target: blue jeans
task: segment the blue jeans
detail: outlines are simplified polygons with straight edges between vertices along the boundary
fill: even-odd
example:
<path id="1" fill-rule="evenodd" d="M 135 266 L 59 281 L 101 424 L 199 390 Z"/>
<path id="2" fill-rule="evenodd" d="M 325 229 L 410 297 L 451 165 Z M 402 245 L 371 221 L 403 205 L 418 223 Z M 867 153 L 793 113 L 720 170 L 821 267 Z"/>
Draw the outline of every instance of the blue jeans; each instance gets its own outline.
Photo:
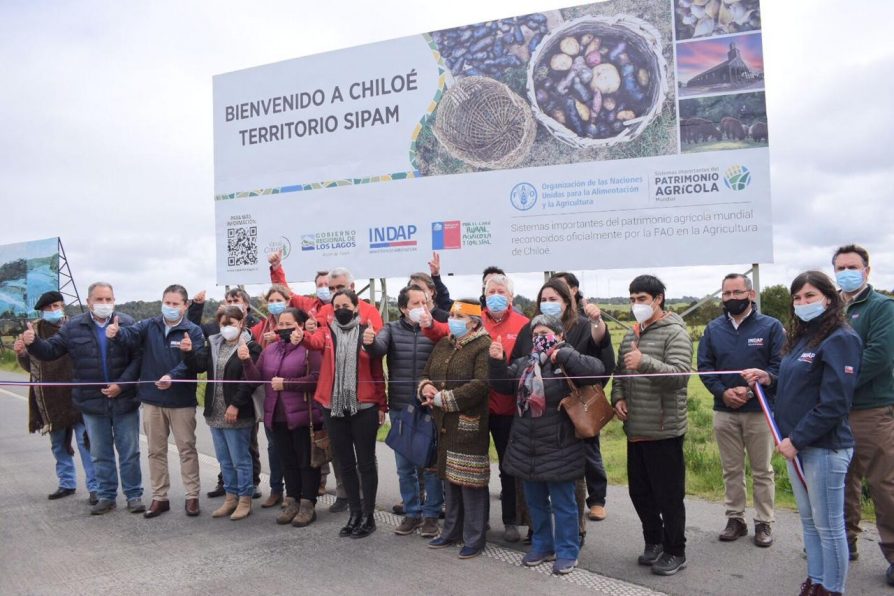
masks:
<path id="1" fill-rule="evenodd" d="M 555 553 L 557 558 L 564 559 L 577 560 L 580 548 L 579 535 L 579 527 L 580 521 L 574 481 L 558 482 L 546 482 L 524 481 L 524 493 L 531 520 L 532 538 L 532 552 L 546 554 Z"/>
<path id="2" fill-rule="evenodd" d="M 261 423 L 264 427 L 268 445 L 267 449 L 268 457 L 268 461 L 270 472 L 269 481 L 271 493 L 276 493 L 283 494 L 284 488 L 283 472 L 279 456 L 276 450 L 273 431 Z"/>
<path id="3" fill-rule="evenodd" d="M 116 466 L 115 453 L 117 449 L 122 491 L 127 499 L 141 498 L 143 493 L 140 463 L 139 438 L 139 409 L 125 414 L 117 414 L 101 415 L 83 414 L 90 442 L 90 448 L 96 479 L 98 483 L 97 492 L 99 498 L 113 501 L 117 498 L 118 480 L 118 470 Z"/>
<path id="4" fill-rule="evenodd" d="M 55 467 L 59 488 L 75 489 L 77 485 L 76 470 L 73 457 L 68 451 L 65 439 L 67 429 L 64 428 L 50 432 L 51 447 L 56 463 Z M 72 426 L 72 431 L 75 437 L 86 479 L 87 491 L 92 492 L 98 491 L 98 483 L 95 477 L 94 468 L 90 452 L 85 443 L 84 436 L 86 431 L 84 423 L 78 423 Z"/>
<path id="5" fill-rule="evenodd" d="M 252 427 L 238 428 L 217 428 L 211 427 L 210 429 L 217 459 L 220 465 L 224 488 L 227 494 L 234 494 L 241 497 L 246 496 L 252 496 L 254 492 L 252 460 L 250 450 Z"/>
<path id="6" fill-rule="evenodd" d="M 844 487 L 846 474 L 853 452 L 852 448 L 835 450 L 809 447 L 799 452 L 807 486 L 806 492 L 791 462 L 787 462 L 788 470 L 802 523 L 808 567 L 808 575 L 813 583 L 820 584 L 829 592 L 844 592 L 848 563 L 848 551 L 844 520 Z"/>
<path id="7" fill-rule="evenodd" d="M 394 452 L 399 482 L 399 488 L 405 511 L 406 517 L 415 518 L 423 517 L 432 518 L 438 518 L 444 503 L 443 485 L 435 470 L 426 470 L 423 477 L 425 492 L 425 499 L 424 504 L 420 502 L 420 496 L 418 470 L 415 465 L 399 453 Z"/>

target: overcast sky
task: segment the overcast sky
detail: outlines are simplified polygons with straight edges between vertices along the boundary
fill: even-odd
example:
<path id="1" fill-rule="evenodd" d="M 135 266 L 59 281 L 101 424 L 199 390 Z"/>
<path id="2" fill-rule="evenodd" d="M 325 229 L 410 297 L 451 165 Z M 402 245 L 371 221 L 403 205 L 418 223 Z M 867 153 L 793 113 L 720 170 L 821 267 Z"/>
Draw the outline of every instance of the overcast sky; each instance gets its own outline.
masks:
<path id="1" fill-rule="evenodd" d="M 326 51 L 496 18 L 574 5 L 571 1 L 536 0 L 423 2 L 404 0 L 321 2 L 280 2 L 88 1 L 2 0 L 0 6 L 0 172 L 5 243 L 61 236 L 80 291 L 96 278 L 113 282 L 119 300 L 158 299 L 164 286 L 177 281 L 193 292 L 205 288 L 217 298 L 223 290 L 215 288 L 212 158 L 212 75 Z M 763 28 L 773 193 L 775 263 L 761 266 L 763 284 L 788 283 L 801 270 L 819 267 L 831 273 L 829 258 L 836 244 L 858 242 L 867 247 L 873 259 L 873 280 L 878 287 L 894 288 L 894 196 L 891 140 L 894 136 L 894 41 L 894 4 L 888 0 L 786 2 L 763 0 Z M 665 280 L 670 296 L 699 295 L 715 290 L 727 270 L 746 270 L 748 263 L 720 267 L 667 268 L 650 271 Z M 584 292 L 593 296 L 625 295 L 629 280 L 640 271 L 606 269 L 582 273 Z M 543 274 L 515 275 L 518 294 L 535 295 Z M 478 280 L 467 276 L 449 280 L 454 295 L 477 294 Z M 295 287 L 309 292 L 310 283 Z"/>

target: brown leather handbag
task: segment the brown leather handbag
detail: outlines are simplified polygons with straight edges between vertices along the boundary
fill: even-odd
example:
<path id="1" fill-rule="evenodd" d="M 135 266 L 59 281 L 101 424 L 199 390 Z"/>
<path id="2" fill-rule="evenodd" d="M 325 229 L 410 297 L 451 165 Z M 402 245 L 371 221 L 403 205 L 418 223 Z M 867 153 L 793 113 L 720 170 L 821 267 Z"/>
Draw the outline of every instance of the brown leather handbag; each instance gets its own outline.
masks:
<path id="1" fill-rule="evenodd" d="M 312 399 L 308 393 L 305 393 L 308 406 L 310 442 L 310 466 L 313 468 L 319 468 L 328 463 L 332 460 L 332 450 L 328 431 L 324 429 L 314 431 L 313 424 L 313 416 Z"/>
<path id="2" fill-rule="evenodd" d="M 575 436 L 581 439 L 592 438 L 598 435 L 601 430 L 614 416 L 614 411 L 601 385 L 595 384 L 578 387 L 566 377 L 567 382 L 571 390 L 571 394 L 562 399 L 559 405 L 559 409 L 564 409 L 571 420 L 575 430 Z"/>

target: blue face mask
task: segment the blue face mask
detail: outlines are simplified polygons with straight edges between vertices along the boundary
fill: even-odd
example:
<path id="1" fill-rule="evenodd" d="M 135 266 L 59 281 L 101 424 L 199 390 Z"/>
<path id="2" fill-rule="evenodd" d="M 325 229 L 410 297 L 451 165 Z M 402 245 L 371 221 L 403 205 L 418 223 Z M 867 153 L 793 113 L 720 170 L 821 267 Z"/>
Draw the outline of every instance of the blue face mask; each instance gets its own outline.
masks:
<path id="1" fill-rule="evenodd" d="M 456 338 L 461 338 L 469 332 L 466 321 L 462 319 L 450 318 L 448 320 L 448 324 L 451 334 Z"/>
<path id="2" fill-rule="evenodd" d="M 545 315 L 557 317 L 561 317 L 562 311 L 562 303 L 557 301 L 553 302 L 544 301 L 540 303 L 540 312 Z"/>
<path id="3" fill-rule="evenodd" d="M 808 322 L 823 314 L 826 309 L 825 305 L 822 300 L 812 303 L 798 305 L 794 305 L 795 315 L 804 322 Z"/>
<path id="4" fill-rule="evenodd" d="M 41 318 L 46 321 L 52 323 L 57 323 L 63 319 L 65 315 L 63 309 L 58 309 L 60 310 L 42 311 Z"/>
<path id="5" fill-rule="evenodd" d="M 331 300 L 331 292 L 329 288 L 324 286 L 325 287 L 318 287 L 316 290 L 316 294 L 318 298 L 322 302 L 328 304 Z"/>
<path id="6" fill-rule="evenodd" d="M 846 269 L 836 273 L 836 279 L 839 286 L 843 291 L 849 293 L 857 291 L 863 284 L 863 270 Z"/>
<path id="7" fill-rule="evenodd" d="M 285 311 L 286 307 L 286 302 L 272 302 L 267 305 L 269 313 L 273 315 L 280 315 Z"/>
<path id="8" fill-rule="evenodd" d="M 169 322 L 176 322 L 180 320 L 182 316 L 180 308 L 174 307 L 169 307 L 162 304 L 161 311 L 164 319 Z"/>
<path id="9" fill-rule="evenodd" d="M 508 299 L 504 295 L 498 294 L 493 294 L 486 297 L 486 306 L 489 311 L 494 313 L 498 313 L 506 311 L 509 305 Z"/>

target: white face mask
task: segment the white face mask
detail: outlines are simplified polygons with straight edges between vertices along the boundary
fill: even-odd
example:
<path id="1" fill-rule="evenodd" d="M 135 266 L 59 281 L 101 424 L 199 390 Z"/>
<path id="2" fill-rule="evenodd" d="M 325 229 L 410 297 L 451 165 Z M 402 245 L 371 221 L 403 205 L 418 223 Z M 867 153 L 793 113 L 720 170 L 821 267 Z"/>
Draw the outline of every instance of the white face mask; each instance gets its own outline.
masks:
<path id="1" fill-rule="evenodd" d="M 634 317 L 639 324 L 644 324 L 647 320 L 653 316 L 654 312 L 651 304 L 645 304 L 637 303 L 630 306 Z"/>
<path id="2" fill-rule="evenodd" d="M 239 335 L 240 331 L 239 327 L 233 326 L 223 326 L 220 330 L 221 336 L 227 341 L 232 341 L 236 339 Z"/>
<path id="3" fill-rule="evenodd" d="M 95 317 L 102 319 L 106 319 L 110 317 L 114 311 L 115 305 L 108 303 L 97 303 L 92 306 L 92 310 Z"/>
<path id="4" fill-rule="evenodd" d="M 409 318 L 412 322 L 417 323 L 421 320 L 422 315 L 426 312 L 426 308 L 420 307 L 419 308 L 409 309 L 408 314 Z"/>

